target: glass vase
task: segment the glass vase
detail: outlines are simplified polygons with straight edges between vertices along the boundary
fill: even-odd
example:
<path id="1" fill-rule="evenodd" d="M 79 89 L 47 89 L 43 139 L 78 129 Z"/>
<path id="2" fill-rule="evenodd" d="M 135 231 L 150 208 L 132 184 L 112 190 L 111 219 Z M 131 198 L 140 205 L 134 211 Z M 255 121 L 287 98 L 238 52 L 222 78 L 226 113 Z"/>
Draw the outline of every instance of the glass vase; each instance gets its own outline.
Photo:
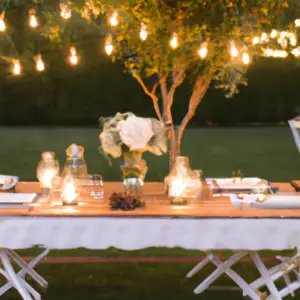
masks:
<path id="1" fill-rule="evenodd" d="M 201 185 L 201 177 L 202 171 L 198 170 L 193 170 L 190 168 L 189 157 L 181 156 L 176 157 L 174 165 L 169 175 L 166 177 L 165 182 L 168 192 L 168 196 L 172 198 L 172 204 L 186 204 L 189 199 L 198 199 L 200 196 L 202 183 Z"/>
<path id="2" fill-rule="evenodd" d="M 72 175 L 76 178 L 84 179 L 88 178 L 88 172 L 86 163 L 84 157 L 84 148 L 81 146 L 72 143 L 66 151 L 67 156 L 62 174 L 62 178 L 68 175 Z"/>
<path id="3" fill-rule="evenodd" d="M 59 174 L 59 163 L 55 158 L 55 153 L 53 152 L 43 152 L 41 156 L 42 158 L 37 167 L 37 177 L 43 190 L 43 195 L 48 195 L 49 191 L 52 187 L 52 182 L 55 177 Z"/>
<path id="4" fill-rule="evenodd" d="M 144 183 L 144 180 L 148 170 L 148 167 L 146 161 L 142 159 L 142 152 L 136 151 L 124 152 L 123 155 L 124 163 L 121 167 L 123 175 L 123 181 L 125 192 L 134 195 L 141 195 Z"/>

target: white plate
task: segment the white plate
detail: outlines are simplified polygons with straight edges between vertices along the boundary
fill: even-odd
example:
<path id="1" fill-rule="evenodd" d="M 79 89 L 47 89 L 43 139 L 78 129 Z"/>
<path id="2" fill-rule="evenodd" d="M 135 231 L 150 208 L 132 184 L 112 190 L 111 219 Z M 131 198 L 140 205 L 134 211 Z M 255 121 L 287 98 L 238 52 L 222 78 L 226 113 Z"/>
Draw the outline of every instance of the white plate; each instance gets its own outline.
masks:
<path id="1" fill-rule="evenodd" d="M 3 204 L 27 204 L 32 203 L 32 201 L 36 198 L 36 194 L 34 193 L 0 193 L 0 207 L 2 203 Z"/>
<path id="2" fill-rule="evenodd" d="M 300 209 L 300 195 L 296 193 L 279 193 L 271 195 L 265 195 L 265 199 L 264 202 L 257 202 L 258 195 L 252 194 L 247 195 L 243 195 L 243 199 L 238 198 L 238 194 L 233 194 L 229 195 L 231 201 L 234 206 L 241 208 L 266 209 Z"/>
<path id="3" fill-rule="evenodd" d="M 13 176 L 4 175 L 0 175 L 0 184 L 4 186 L 0 186 L 0 190 L 7 190 L 11 189 L 16 185 L 19 180 L 19 177 Z M 4 184 L 8 181 L 10 181 L 11 182 L 7 185 Z"/>

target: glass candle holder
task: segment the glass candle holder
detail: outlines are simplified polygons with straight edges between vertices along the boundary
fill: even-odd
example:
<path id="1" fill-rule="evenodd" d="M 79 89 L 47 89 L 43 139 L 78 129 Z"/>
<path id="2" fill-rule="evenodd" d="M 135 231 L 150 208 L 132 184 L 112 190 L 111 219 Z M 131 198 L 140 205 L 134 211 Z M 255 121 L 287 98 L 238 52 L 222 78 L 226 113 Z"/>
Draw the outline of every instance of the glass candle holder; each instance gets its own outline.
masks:
<path id="1" fill-rule="evenodd" d="M 48 195 L 49 191 L 52 187 L 52 182 L 55 177 L 59 174 L 59 163 L 55 158 L 55 153 L 53 152 L 43 152 L 41 156 L 42 158 L 37 167 L 37 177 L 43 190 L 43 195 Z"/>
<path id="2" fill-rule="evenodd" d="M 201 188 L 201 181 L 200 177 L 202 171 L 194 171 L 190 168 L 189 159 L 188 157 L 178 156 L 180 157 L 176 157 L 175 163 L 169 175 L 166 179 L 165 182 L 168 187 L 168 196 L 173 198 L 172 203 L 175 204 L 183 204 L 187 203 L 187 199 L 195 199 L 200 196 Z"/>
<path id="3" fill-rule="evenodd" d="M 77 178 L 88 178 L 88 174 L 87 167 L 86 163 L 84 159 L 84 149 L 81 145 L 71 144 L 66 151 L 67 156 L 62 174 L 62 178 L 68 175 L 69 174 Z"/>

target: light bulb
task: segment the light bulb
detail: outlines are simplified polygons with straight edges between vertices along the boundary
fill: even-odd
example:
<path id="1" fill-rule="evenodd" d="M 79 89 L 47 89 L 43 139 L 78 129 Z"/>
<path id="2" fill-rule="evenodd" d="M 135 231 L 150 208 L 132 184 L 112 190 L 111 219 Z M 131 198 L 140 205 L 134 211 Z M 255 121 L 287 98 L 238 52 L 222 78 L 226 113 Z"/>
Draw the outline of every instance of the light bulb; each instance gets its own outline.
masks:
<path id="1" fill-rule="evenodd" d="M 118 17 L 118 12 L 114 11 L 116 12 L 113 12 L 112 16 L 110 17 L 109 22 L 111 26 L 115 27 L 119 24 Z"/>
<path id="2" fill-rule="evenodd" d="M 6 30 L 6 26 L 4 18 L 5 17 L 5 13 L 3 11 L 0 17 L 0 32 L 5 32 Z"/>
<path id="3" fill-rule="evenodd" d="M 178 37 L 177 33 L 173 33 L 172 36 L 171 40 L 170 41 L 170 45 L 172 49 L 176 49 L 178 46 Z"/>
<path id="4" fill-rule="evenodd" d="M 79 61 L 79 59 L 77 55 L 77 51 L 75 47 L 71 47 L 70 49 L 70 53 L 69 60 L 70 64 L 75 65 L 77 65 Z"/>
<path id="5" fill-rule="evenodd" d="M 296 46 L 297 44 L 297 40 L 295 35 L 293 34 L 291 34 L 290 39 L 290 43 L 292 46 Z"/>
<path id="6" fill-rule="evenodd" d="M 111 55 L 113 51 L 113 45 L 111 44 L 106 44 L 105 46 L 105 50 L 107 54 L 107 55 Z"/>
<path id="7" fill-rule="evenodd" d="M 45 66 L 43 61 L 41 55 L 37 55 L 35 58 L 36 64 L 36 70 L 40 72 L 44 71 L 45 70 Z"/>
<path id="8" fill-rule="evenodd" d="M 259 37 L 257 37 L 257 36 L 253 38 L 252 42 L 255 46 L 256 45 L 258 44 L 260 40 Z"/>
<path id="9" fill-rule="evenodd" d="M 29 26 L 33 28 L 35 28 L 39 25 L 38 22 L 36 15 L 36 13 L 35 9 L 33 9 L 29 11 Z"/>
<path id="10" fill-rule="evenodd" d="M 14 75 L 20 75 L 21 73 L 21 68 L 20 61 L 17 59 L 16 58 L 13 62 L 13 67 L 12 71 Z"/>
<path id="11" fill-rule="evenodd" d="M 242 56 L 242 60 L 244 64 L 248 65 L 250 62 L 250 55 L 246 52 L 244 52 Z"/>
<path id="12" fill-rule="evenodd" d="M 230 50 L 230 53 L 232 57 L 237 57 L 239 55 L 239 51 L 238 50 L 234 44 L 233 42 L 232 42 Z"/>
<path id="13" fill-rule="evenodd" d="M 113 49 L 112 36 L 110 35 L 109 34 L 106 38 L 105 46 L 105 50 L 107 54 L 107 55 L 111 55 L 113 51 Z"/>
<path id="14" fill-rule="evenodd" d="M 61 9 L 60 14 L 62 18 L 66 20 L 70 19 L 72 15 L 72 11 L 71 10 L 67 5 L 63 4 L 61 4 L 60 7 Z"/>
<path id="15" fill-rule="evenodd" d="M 208 43 L 203 43 L 199 50 L 198 49 L 198 53 L 201 59 L 205 59 L 208 53 L 207 44 Z"/>
<path id="16" fill-rule="evenodd" d="M 141 40 L 144 41 L 147 39 L 148 34 L 147 29 L 147 24 L 146 26 L 143 22 L 141 25 L 140 36 Z"/>
<path id="17" fill-rule="evenodd" d="M 268 36 L 265 32 L 261 34 L 261 41 L 264 42 L 268 41 Z"/>
<path id="18" fill-rule="evenodd" d="M 300 55 L 300 47 L 293 49 L 291 52 L 294 56 L 298 58 Z"/>
<path id="19" fill-rule="evenodd" d="M 273 29 L 271 32 L 270 37 L 272 38 L 276 38 L 278 33 L 277 30 Z"/>
<path id="20" fill-rule="evenodd" d="M 296 19 L 295 22 L 296 27 L 300 27 L 300 19 Z"/>

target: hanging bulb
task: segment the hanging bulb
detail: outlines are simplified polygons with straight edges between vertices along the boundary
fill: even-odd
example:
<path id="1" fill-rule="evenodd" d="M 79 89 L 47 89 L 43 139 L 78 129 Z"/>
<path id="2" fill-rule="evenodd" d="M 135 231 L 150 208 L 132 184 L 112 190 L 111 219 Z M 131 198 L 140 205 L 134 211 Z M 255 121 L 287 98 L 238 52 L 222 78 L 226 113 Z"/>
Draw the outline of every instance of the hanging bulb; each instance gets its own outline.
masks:
<path id="1" fill-rule="evenodd" d="M 275 38 L 276 38 L 278 33 L 277 30 L 273 29 L 270 34 L 270 37 L 274 39 Z"/>
<path id="2" fill-rule="evenodd" d="M 147 24 L 146 26 L 143 22 L 141 25 L 140 36 L 141 40 L 144 41 L 147 39 L 148 34 L 147 29 Z"/>
<path id="3" fill-rule="evenodd" d="M 295 21 L 295 25 L 296 27 L 300 27 L 300 19 L 296 19 Z"/>
<path id="4" fill-rule="evenodd" d="M 242 60 L 245 65 L 248 65 L 250 62 L 250 55 L 246 52 L 244 52 L 242 56 Z"/>
<path id="5" fill-rule="evenodd" d="M 261 39 L 260 37 L 261 42 L 267 42 L 268 41 L 268 37 L 267 33 L 263 32 L 261 35 Z"/>
<path id="6" fill-rule="evenodd" d="M 203 43 L 198 51 L 198 53 L 201 59 L 205 59 L 208 53 L 207 43 L 205 43 L 207 42 Z"/>
<path id="7" fill-rule="evenodd" d="M 45 70 L 45 66 L 41 56 L 40 54 L 36 56 L 35 56 L 36 68 L 37 71 L 41 72 Z"/>
<path id="8" fill-rule="evenodd" d="M 69 59 L 70 64 L 75 66 L 76 65 L 77 65 L 79 61 L 79 57 L 78 57 L 76 48 L 74 46 L 70 48 L 70 54 L 68 59 Z"/>
<path id="9" fill-rule="evenodd" d="M 64 4 L 60 4 L 60 14 L 62 18 L 66 20 L 70 19 L 72 15 L 72 11 L 71 10 L 68 6 Z"/>
<path id="10" fill-rule="evenodd" d="M 6 24 L 4 19 L 5 15 L 5 14 L 3 11 L 0 17 L 0 32 L 5 32 L 6 30 Z"/>
<path id="11" fill-rule="evenodd" d="M 29 26 L 33 28 L 35 28 L 39 25 L 38 22 L 36 15 L 36 11 L 35 9 L 31 9 L 29 12 Z"/>
<path id="12" fill-rule="evenodd" d="M 105 46 L 105 50 L 107 54 L 107 55 L 111 55 L 113 51 L 112 37 L 110 34 L 106 39 Z"/>
<path id="13" fill-rule="evenodd" d="M 253 45 L 257 45 L 260 41 L 260 39 L 257 35 L 256 37 L 254 37 L 252 41 Z"/>
<path id="14" fill-rule="evenodd" d="M 20 75 L 21 73 L 21 68 L 20 61 L 18 59 L 14 59 L 16 60 L 13 60 L 13 64 L 12 73 L 15 75 Z"/>
<path id="15" fill-rule="evenodd" d="M 231 45 L 230 51 L 230 55 L 233 57 L 237 57 L 239 55 L 239 51 L 238 50 L 234 44 L 234 42 L 232 42 Z"/>
<path id="16" fill-rule="evenodd" d="M 118 17 L 118 12 L 116 11 L 114 12 L 113 13 L 111 17 L 110 16 L 109 22 L 111 26 L 115 27 L 119 24 Z"/>
<path id="17" fill-rule="evenodd" d="M 178 35 L 177 33 L 173 33 L 172 36 L 171 40 L 170 41 L 170 45 L 172 49 L 176 49 L 178 46 Z"/>
<path id="18" fill-rule="evenodd" d="M 292 33 L 290 36 L 290 40 L 289 41 L 291 45 L 292 46 L 296 46 L 297 44 L 297 40 L 296 36 Z"/>

